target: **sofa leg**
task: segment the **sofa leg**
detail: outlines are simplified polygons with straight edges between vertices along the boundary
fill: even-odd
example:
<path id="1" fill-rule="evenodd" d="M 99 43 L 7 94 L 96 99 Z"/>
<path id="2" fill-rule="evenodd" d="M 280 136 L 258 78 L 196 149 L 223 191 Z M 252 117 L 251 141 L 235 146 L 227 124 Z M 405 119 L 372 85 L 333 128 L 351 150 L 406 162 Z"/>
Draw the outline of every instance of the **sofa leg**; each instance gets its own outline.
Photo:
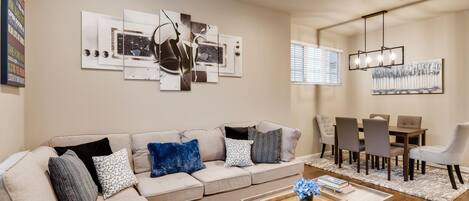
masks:
<path id="1" fill-rule="evenodd" d="M 323 158 L 324 152 L 325 152 L 326 144 L 322 144 L 322 149 L 321 153 L 320 158 Z"/>
<path id="2" fill-rule="evenodd" d="M 453 173 L 452 165 L 447 165 L 447 169 L 451 184 L 453 189 L 457 190 L 457 185 L 456 187 L 455 179 Z"/>
<path id="3" fill-rule="evenodd" d="M 465 184 L 464 183 L 461 173 L 459 165 L 454 165 L 455 170 L 459 181 L 461 184 Z"/>

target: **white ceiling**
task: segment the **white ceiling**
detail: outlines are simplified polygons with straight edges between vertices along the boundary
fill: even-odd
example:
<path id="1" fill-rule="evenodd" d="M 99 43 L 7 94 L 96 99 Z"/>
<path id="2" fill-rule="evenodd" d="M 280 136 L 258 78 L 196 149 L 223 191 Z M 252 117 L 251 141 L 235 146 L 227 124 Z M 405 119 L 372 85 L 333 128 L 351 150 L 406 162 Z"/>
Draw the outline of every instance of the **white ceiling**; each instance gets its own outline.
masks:
<path id="1" fill-rule="evenodd" d="M 296 24 L 308 26 L 312 28 L 318 28 L 327 26 L 363 16 L 377 11 L 386 10 L 404 5 L 421 1 L 422 0 L 237 0 L 244 2 L 285 12 L 290 13 L 292 24 Z M 390 12 L 385 15 L 385 26 L 387 27 L 424 19 L 431 18 L 451 12 L 469 9 L 469 0 L 429 0 L 423 2 L 399 9 Z M 346 35 L 351 35 L 363 32 L 363 20 L 359 20 L 331 29 L 331 31 Z M 367 26 L 370 31 L 381 27 L 381 17 L 371 18 Z"/>

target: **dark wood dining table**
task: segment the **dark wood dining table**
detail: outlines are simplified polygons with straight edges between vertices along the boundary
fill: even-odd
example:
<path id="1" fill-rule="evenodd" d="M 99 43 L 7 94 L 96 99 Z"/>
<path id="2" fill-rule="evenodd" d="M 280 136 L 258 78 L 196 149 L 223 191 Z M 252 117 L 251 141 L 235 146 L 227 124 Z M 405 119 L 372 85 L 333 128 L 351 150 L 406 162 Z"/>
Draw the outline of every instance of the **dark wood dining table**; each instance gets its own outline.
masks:
<path id="1" fill-rule="evenodd" d="M 401 137 L 404 139 L 403 146 L 404 150 L 403 163 L 403 167 L 404 181 L 408 181 L 409 171 L 409 138 L 416 136 L 420 136 L 420 142 L 423 147 L 426 143 L 426 131 L 429 129 L 421 128 L 406 128 L 394 126 L 389 126 L 389 135 L 398 136 L 396 137 Z M 337 129 L 335 129 L 334 152 L 334 159 L 336 164 L 338 164 L 338 155 L 339 151 L 338 146 Z M 358 124 L 358 128 L 360 132 L 363 132 L 363 126 L 362 124 Z M 422 162 L 422 170 L 424 165 Z M 333 126 L 336 127 L 336 125 Z"/>

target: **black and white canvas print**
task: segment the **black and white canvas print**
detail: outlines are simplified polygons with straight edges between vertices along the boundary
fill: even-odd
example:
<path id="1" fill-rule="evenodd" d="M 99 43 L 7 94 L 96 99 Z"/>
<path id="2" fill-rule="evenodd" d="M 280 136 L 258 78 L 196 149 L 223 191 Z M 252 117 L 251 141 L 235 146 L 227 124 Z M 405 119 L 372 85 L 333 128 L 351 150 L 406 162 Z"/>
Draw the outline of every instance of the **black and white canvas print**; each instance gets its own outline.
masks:
<path id="1" fill-rule="evenodd" d="M 233 36 L 220 34 L 219 37 L 219 52 L 221 60 L 219 66 L 219 76 L 236 77 L 242 77 L 243 73 L 242 56 L 243 58 L 242 46 L 243 48 L 242 38 L 237 36 Z"/>
<path id="2" fill-rule="evenodd" d="M 218 82 L 218 66 L 221 60 L 219 54 L 218 31 L 218 27 L 213 25 L 209 25 L 204 23 L 194 22 L 191 23 L 192 49 L 192 64 L 192 82 L 207 82 L 214 83 Z"/>
<path id="3" fill-rule="evenodd" d="M 443 84 L 443 69 L 444 59 L 437 59 L 435 60 L 423 61 L 390 68 L 379 68 L 372 71 L 372 94 L 377 95 L 415 94 L 442 94 L 444 91 Z"/>
<path id="4" fill-rule="evenodd" d="M 124 12 L 124 32 L 118 33 L 118 38 L 116 46 L 118 55 L 122 55 L 124 68 L 124 78 L 132 80 L 159 80 L 159 73 L 158 54 L 155 48 L 155 36 L 158 41 L 159 39 L 158 31 L 156 31 L 159 24 L 159 16 L 156 14 L 147 13 L 125 9 Z"/>
<path id="5" fill-rule="evenodd" d="M 111 45 L 110 43 L 112 35 L 109 34 L 113 31 L 109 29 L 108 36 L 105 37 L 109 39 L 107 47 L 100 46 L 99 41 L 104 39 L 100 38 L 100 31 L 105 31 L 100 28 L 100 23 L 110 22 L 109 28 L 112 24 L 115 25 L 118 31 L 120 24 L 120 29 L 122 29 L 122 19 L 115 17 L 92 12 L 82 11 L 82 69 L 95 69 L 118 70 L 123 70 L 122 62 L 122 58 L 114 61 L 115 62 L 103 62 L 102 59 L 111 57 L 110 47 Z"/>
<path id="6" fill-rule="evenodd" d="M 160 82 L 160 90 L 167 91 L 190 91 L 192 78 L 191 68 L 192 64 L 191 38 L 191 19 L 190 15 L 180 13 L 166 10 L 160 10 L 159 41 L 159 46 Z"/>

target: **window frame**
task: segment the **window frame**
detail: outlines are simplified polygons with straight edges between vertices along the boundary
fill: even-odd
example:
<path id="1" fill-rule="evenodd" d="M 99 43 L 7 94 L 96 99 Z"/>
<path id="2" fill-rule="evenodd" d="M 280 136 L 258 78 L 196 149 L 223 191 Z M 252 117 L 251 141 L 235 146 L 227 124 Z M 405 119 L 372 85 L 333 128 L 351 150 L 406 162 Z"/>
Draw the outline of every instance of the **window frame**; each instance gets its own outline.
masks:
<path id="1" fill-rule="evenodd" d="M 326 83 L 316 82 L 296 81 L 292 81 L 291 78 L 292 67 L 291 64 L 292 55 L 290 54 L 290 84 L 295 85 L 312 85 L 333 86 L 339 86 L 343 84 L 341 78 L 342 78 L 341 74 L 342 74 L 341 70 L 342 70 L 341 66 L 342 62 L 342 56 L 343 50 L 329 47 L 325 46 L 320 46 L 319 49 L 333 51 L 338 53 L 338 59 L 337 64 L 338 62 L 337 69 L 338 67 L 337 74 L 338 79 L 337 77 L 338 82 L 336 83 Z M 307 46 L 317 48 L 317 45 L 312 43 L 303 42 L 301 41 L 291 40 L 290 44 L 290 48 L 293 43 L 294 44 L 303 46 L 303 48 L 306 48 Z M 304 61 L 303 63 L 303 71 L 304 69 Z M 290 53 L 291 53 L 291 49 L 290 49 Z M 303 73 L 303 77 L 305 76 Z"/>

